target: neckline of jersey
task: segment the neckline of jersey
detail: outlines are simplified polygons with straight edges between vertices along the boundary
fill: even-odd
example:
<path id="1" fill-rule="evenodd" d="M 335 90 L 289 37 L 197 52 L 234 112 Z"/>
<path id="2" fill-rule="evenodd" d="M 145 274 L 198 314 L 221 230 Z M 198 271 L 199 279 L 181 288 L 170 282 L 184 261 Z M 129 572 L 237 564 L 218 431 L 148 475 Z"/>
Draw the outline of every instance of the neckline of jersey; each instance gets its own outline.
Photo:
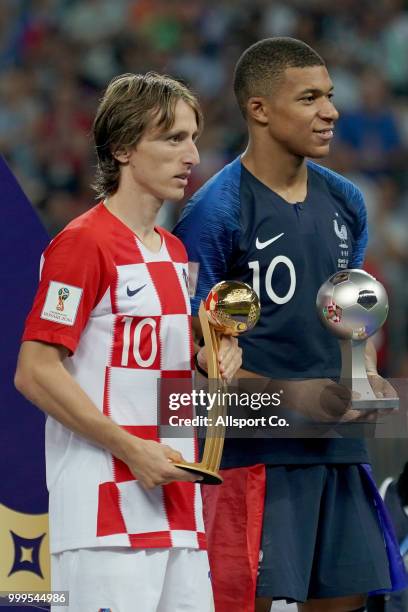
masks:
<path id="1" fill-rule="evenodd" d="M 279 202 L 283 203 L 285 206 L 294 207 L 294 209 L 298 209 L 303 210 L 308 202 L 310 184 L 309 179 L 309 168 L 308 171 L 308 175 L 307 190 L 305 198 L 303 201 L 294 202 L 290 202 L 286 200 L 275 191 L 268 186 L 264 183 L 250 171 L 247 169 L 241 161 L 241 168 L 254 180 L 263 188 L 273 195 L 277 198 Z"/>
<path id="2" fill-rule="evenodd" d="M 165 238 L 160 226 L 154 226 L 154 231 L 160 236 L 161 242 L 160 249 L 157 251 L 153 251 L 147 247 L 138 235 L 125 223 L 118 217 L 111 212 L 106 206 L 105 201 L 101 201 L 99 204 L 101 208 L 123 231 L 123 228 L 126 232 L 131 234 L 145 251 L 151 254 L 156 256 L 160 254 L 163 250 L 165 246 Z"/>

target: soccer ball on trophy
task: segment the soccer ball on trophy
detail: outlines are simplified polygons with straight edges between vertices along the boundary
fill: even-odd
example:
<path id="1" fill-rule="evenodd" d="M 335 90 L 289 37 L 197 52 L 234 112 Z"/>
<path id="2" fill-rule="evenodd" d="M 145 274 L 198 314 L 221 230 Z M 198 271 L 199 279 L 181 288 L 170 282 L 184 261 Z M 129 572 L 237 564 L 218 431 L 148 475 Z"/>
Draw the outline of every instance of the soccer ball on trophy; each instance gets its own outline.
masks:
<path id="1" fill-rule="evenodd" d="M 384 323 L 388 314 L 388 297 L 383 285 L 367 272 L 357 269 L 351 269 L 338 272 L 331 276 L 321 287 L 318 293 L 316 302 L 319 316 L 322 322 L 333 334 L 342 339 L 365 340 L 376 332 Z"/>
<path id="2" fill-rule="evenodd" d="M 319 317 L 325 327 L 339 339 L 342 361 L 340 382 L 351 390 L 354 395 L 359 395 L 352 398 L 352 407 L 360 410 L 387 409 L 393 409 L 398 407 L 398 398 L 376 398 L 368 379 L 365 364 L 365 348 L 367 339 L 375 333 L 384 323 L 388 314 L 388 298 L 384 287 L 371 275 L 361 269 L 350 269 L 337 272 L 328 279 L 319 289 L 316 300 L 316 305 Z"/>

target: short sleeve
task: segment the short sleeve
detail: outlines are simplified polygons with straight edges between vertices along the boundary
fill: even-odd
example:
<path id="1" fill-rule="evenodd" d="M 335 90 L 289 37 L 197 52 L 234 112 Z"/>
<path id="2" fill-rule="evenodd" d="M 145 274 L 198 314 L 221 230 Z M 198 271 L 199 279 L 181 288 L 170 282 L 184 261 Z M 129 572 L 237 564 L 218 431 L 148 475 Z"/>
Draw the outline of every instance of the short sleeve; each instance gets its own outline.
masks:
<path id="1" fill-rule="evenodd" d="M 367 212 L 363 195 L 359 188 L 353 183 L 344 177 L 327 168 L 308 160 L 307 166 L 323 177 L 331 190 L 342 199 L 345 205 L 353 211 L 354 220 L 352 229 L 353 237 L 353 254 L 349 266 L 351 268 L 362 268 L 364 261 L 365 253 L 368 241 Z"/>
<path id="2" fill-rule="evenodd" d="M 239 166 L 235 165 L 238 170 L 231 172 L 225 177 L 221 173 L 199 190 L 183 211 L 180 219 L 174 230 L 175 235 L 185 244 L 189 261 L 189 282 L 191 298 L 191 306 L 193 315 L 197 314 L 201 300 L 205 299 L 213 285 L 227 278 L 228 273 L 239 236 L 240 231 L 239 216 L 240 212 L 239 189 Z"/>
<path id="3" fill-rule="evenodd" d="M 359 189 L 355 188 L 353 195 L 353 199 L 355 203 L 357 211 L 357 227 L 355 245 L 354 245 L 352 261 L 351 260 L 350 268 L 361 268 L 363 265 L 368 239 L 367 213 L 363 195 Z"/>
<path id="4" fill-rule="evenodd" d="M 92 310 L 104 294 L 109 284 L 100 247 L 88 232 L 81 229 L 64 231 L 53 240 L 43 254 L 40 281 L 31 311 L 27 318 L 22 340 L 36 340 L 66 347 L 70 353 L 74 353 Z"/>

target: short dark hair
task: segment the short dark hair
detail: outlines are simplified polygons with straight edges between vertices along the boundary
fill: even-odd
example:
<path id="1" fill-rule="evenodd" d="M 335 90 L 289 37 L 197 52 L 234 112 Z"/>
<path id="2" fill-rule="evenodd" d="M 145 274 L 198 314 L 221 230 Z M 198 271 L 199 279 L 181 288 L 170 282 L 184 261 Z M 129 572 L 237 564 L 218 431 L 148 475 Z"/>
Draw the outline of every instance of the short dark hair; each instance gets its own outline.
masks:
<path id="1" fill-rule="evenodd" d="M 270 95 L 274 86 L 279 83 L 286 68 L 302 68 L 312 66 L 326 65 L 324 61 L 318 53 L 303 41 L 288 37 L 275 37 L 258 41 L 243 52 L 236 65 L 234 73 L 234 91 L 242 114 L 246 119 L 246 104 L 251 96 L 266 96 Z"/>
<path id="2" fill-rule="evenodd" d="M 191 107 L 195 114 L 199 133 L 202 129 L 203 119 L 202 113 L 198 100 L 190 90 L 182 83 L 166 75 L 160 75 L 154 72 L 149 72 L 145 74 L 135 74 L 127 73 L 114 78 L 109 84 L 99 104 L 93 125 L 93 134 L 97 157 L 97 167 L 96 178 L 93 186 L 99 198 L 104 198 L 115 193 L 119 187 L 120 164 L 114 155 L 115 151 L 129 149 L 135 147 L 142 137 L 146 129 L 152 120 L 156 120 L 156 124 L 164 130 L 171 129 L 175 119 L 175 106 L 179 99 L 184 101 Z"/>

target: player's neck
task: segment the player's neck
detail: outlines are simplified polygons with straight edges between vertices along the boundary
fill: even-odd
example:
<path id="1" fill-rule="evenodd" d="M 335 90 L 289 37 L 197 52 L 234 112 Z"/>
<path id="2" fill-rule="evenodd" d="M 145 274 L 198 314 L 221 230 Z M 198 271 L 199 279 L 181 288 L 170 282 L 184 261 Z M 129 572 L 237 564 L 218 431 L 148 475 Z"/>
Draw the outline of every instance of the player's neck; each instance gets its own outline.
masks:
<path id="1" fill-rule="evenodd" d="M 305 158 L 291 154 L 277 145 L 275 151 L 271 148 L 270 143 L 267 149 L 263 146 L 250 141 L 247 148 L 242 157 L 242 164 L 259 180 L 287 201 L 293 203 L 302 201 L 306 198 L 307 192 L 307 168 Z"/>
<path id="2" fill-rule="evenodd" d="M 160 240 L 158 234 L 154 231 L 157 215 L 160 209 L 162 202 L 150 194 L 147 194 L 134 189 L 128 189 L 121 185 L 116 193 L 105 200 L 105 205 L 111 213 L 121 220 L 130 229 L 135 233 L 146 246 L 152 250 L 158 250 L 160 247 Z"/>

